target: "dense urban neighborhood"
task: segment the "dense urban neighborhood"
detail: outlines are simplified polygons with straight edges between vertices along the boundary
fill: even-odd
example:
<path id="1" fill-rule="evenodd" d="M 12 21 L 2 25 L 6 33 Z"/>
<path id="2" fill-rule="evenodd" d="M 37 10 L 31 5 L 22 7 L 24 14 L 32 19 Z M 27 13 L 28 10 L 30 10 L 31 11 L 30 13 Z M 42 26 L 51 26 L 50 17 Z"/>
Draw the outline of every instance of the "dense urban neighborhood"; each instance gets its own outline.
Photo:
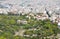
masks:
<path id="1" fill-rule="evenodd" d="M 60 39 L 60 1 L 58 0 L 16 0 L 18 1 L 14 0 L 0 0 L 0 39 Z"/>

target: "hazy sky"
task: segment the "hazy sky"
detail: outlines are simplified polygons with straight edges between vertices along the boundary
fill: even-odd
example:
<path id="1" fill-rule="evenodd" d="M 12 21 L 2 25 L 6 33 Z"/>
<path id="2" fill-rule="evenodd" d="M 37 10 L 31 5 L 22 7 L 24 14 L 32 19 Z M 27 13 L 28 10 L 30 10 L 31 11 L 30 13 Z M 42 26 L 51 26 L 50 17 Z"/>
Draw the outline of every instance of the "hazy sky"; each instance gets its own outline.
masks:
<path id="1" fill-rule="evenodd" d="M 60 0 L 0 0 L 1 1 L 5 1 L 2 3 L 8 3 L 17 4 L 24 3 L 28 3 L 35 4 L 33 3 L 38 4 L 36 3 L 43 4 L 60 4 Z"/>
<path id="2" fill-rule="evenodd" d="M 31 4 L 29 5 L 36 6 L 42 6 L 42 5 L 46 6 L 50 6 L 55 7 L 56 6 L 60 7 L 60 0 L 0 0 L 0 2 L 5 3 L 13 4 L 20 5 L 24 5 L 25 6 Z"/>

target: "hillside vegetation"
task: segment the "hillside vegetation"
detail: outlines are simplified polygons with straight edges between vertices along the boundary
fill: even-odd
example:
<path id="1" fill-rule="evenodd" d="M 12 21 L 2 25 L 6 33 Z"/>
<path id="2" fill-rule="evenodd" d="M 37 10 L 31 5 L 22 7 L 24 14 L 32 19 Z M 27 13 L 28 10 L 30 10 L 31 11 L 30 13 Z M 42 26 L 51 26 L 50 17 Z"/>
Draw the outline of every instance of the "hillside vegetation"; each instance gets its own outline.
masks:
<path id="1" fill-rule="evenodd" d="M 22 15 L 18 16 L 14 15 L 0 15 L 0 39 L 41 39 L 39 38 L 45 39 L 42 37 L 46 37 L 50 36 L 50 37 L 53 36 L 53 38 L 56 37 L 59 32 L 59 30 L 57 24 L 58 23 L 52 23 L 49 19 L 45 20 L 41 21 L 43 20 L 37 20 L 32 17 L 30 18 L 32 19 L 29 19 L 25 17 L 27 15 Z M 25 24 L 21 23 L 17 23 L 17 20 L 23 20 L 23 19 L 27 21 L 27 23 Z M 23 33 L 22 36 L 19 35 L 21 34 L 15 35 L 16 33 L 14 32 L 20 32 L 21 33 L 22 32 Z M 25 32 L 23 32 L 23 31 L 24 31 Z M 26 36 L 27 35 L 29 36 Z M 47 39 L 48 38 L 46 38 L 46 39 Z"/>

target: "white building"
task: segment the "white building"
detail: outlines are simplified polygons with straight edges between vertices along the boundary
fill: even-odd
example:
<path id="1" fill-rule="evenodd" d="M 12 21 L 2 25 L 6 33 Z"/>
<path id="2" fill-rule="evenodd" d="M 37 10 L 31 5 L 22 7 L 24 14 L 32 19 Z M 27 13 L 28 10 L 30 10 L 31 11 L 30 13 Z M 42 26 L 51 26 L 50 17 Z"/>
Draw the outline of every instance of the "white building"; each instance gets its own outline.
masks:
<path id="1" fill-rule="evenodd" d="M 0 14 L 4 13 L 3 12 L 1 8 L 0 10 Z"/>
<path id="2" fill-rule="evenodd" d="M 60 22 L 58 22 L 58 27 L 60 30 Z"/>
<path id="3" fill-rule="evenodd" d="M 19 24 L 22 23 L 23 24 L 27 24 L 27 21 L 25 20 L 17 20 L 18 25 Z"/>

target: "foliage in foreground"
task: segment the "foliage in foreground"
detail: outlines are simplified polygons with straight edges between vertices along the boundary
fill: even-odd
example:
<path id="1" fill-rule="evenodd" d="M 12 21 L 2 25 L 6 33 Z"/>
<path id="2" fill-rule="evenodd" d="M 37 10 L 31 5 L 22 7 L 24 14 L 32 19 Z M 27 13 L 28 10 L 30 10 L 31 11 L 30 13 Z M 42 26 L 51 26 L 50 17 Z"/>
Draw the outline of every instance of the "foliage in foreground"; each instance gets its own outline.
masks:
<path id="1" fill-rule="evenodd" d="M 59 31 L 58 31 L 59 29 L 57 28 L 57 23 L 53 23 L 50 20 L 43 20 L 43 21 L 42 20 L 39 20 L 40 21 L 37 20 L 32 18 L 30 19 L 25 18 L 25 16 L 10 16 L 10 15 L 0 15 L 0 39 L 40 39 L 40 37 L 47 37 L 47 36 L 52 36 L 52 35 L 56 36 L 58 32 L 59 33 Z M 26 37 L 21 37 L 21 36 L 14 36 L 15 35 L 15 31 L 19 31 L 21 29 L 22 26 L 22 29 L 25 29 L 26 31 L 24 32 L 24 35 L 29 35 L 32 36 L 33 34 L 37 34 L 38 36 L 37 37 L 29 37 L 29 38 L 28 37 L 26 38 Z M 20 19 L 26 19 L 28 23 L 27 24 L 17 24 L 17 20 L 20 20 Z M 36 30 L 29 30 L 29 29 L 36 29 Z M 40 35 L 40 36 L 39 36 Z"/>

